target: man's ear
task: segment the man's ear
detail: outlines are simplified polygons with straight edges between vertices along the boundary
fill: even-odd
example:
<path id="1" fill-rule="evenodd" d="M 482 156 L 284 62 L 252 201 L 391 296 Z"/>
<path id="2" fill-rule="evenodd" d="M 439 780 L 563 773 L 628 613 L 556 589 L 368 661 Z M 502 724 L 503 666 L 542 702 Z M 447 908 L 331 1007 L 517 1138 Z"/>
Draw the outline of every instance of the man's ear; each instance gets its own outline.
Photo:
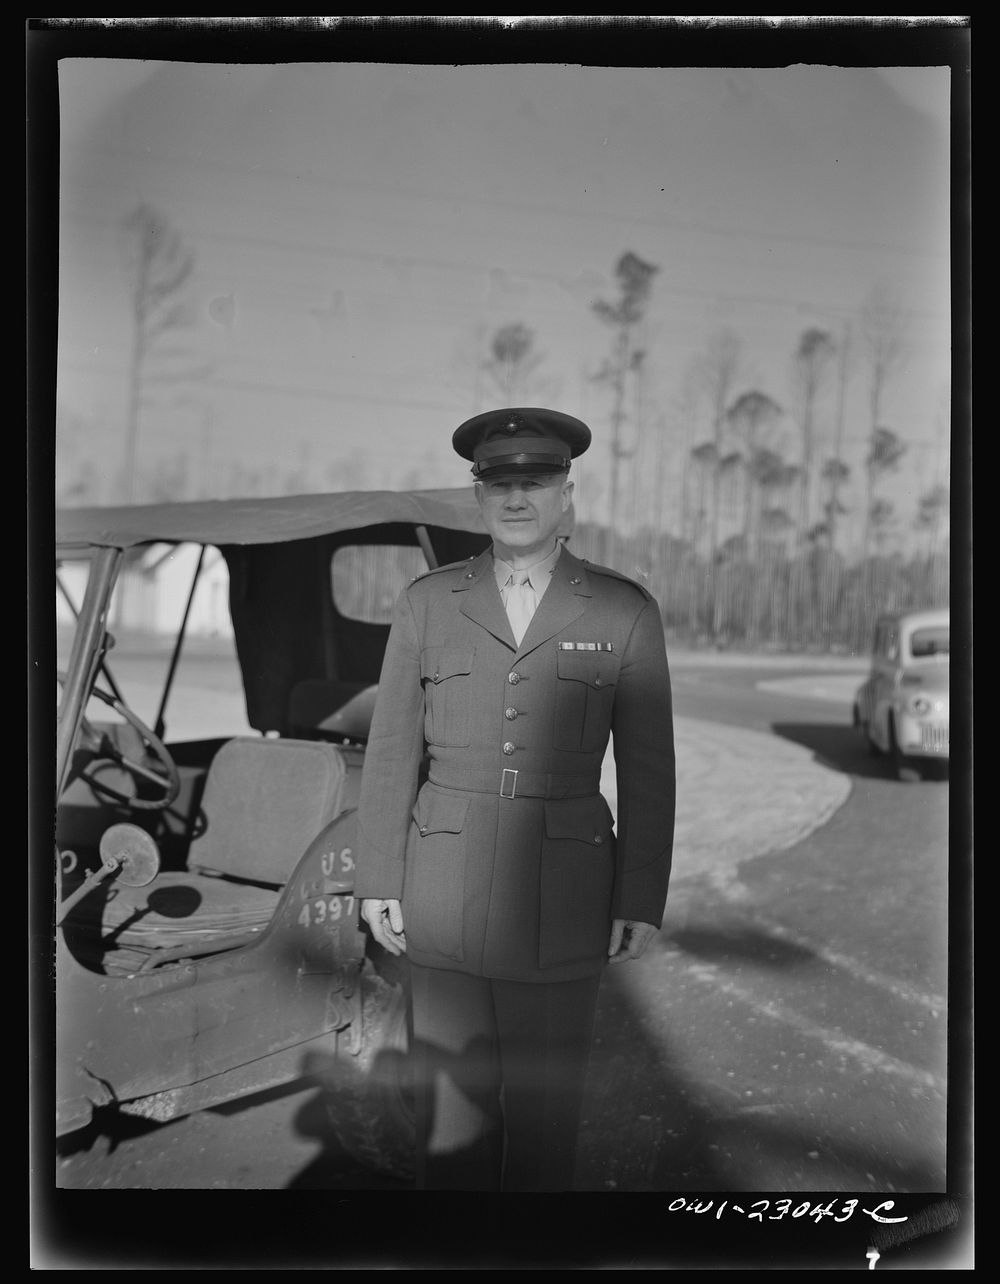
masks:
<path id="1" fill-rule="evenodd" d="M 563 512 L 568 509 L 571 499 L 574 487 L 574 481 L 568 481 L 564 483 L 562 494 L 562 500 Z"/>

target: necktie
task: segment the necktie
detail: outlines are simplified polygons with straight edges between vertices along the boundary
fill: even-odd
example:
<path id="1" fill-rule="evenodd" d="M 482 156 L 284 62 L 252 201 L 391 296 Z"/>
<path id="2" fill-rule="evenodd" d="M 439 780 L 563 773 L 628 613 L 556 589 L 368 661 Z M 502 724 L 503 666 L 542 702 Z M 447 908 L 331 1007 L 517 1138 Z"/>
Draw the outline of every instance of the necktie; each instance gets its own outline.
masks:
<path id="1" fill-rule="evenodd" d="M 505 606 L 516 643 L 520 646 L 537 605 L 537 597 L 531 585 L 528 572 L 516 571 L 513 575 L 507 590 Z"/>

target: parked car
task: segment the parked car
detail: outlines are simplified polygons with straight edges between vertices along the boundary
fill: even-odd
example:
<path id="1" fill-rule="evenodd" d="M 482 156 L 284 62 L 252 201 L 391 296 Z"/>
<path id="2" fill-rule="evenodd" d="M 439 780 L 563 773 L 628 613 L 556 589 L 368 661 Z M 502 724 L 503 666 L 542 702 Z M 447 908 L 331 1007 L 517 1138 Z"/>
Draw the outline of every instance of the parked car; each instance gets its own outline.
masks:
<path id="1" fill-rule="evenodd" d="M 405 969 L 372 946 L 352 893 L 355 817 L 367 735 L 395 594 L 420 570 L 475 555 L 489 543 L 471 488 L 438 491 L 366 492 L 63 510 L 57 514 L 57 585 L 66 623 L 58 676 L 55 942 L 57 1135 L 84 1129 L 101 1110 L 164 1121 L 303 1077 L 323 1083 L 333 1131 L 354 1157 L 398 1175 L 409 1171 L 414 1126 L 405 1083 Z M 221 727 L 196 735 L 171 736 L 171 702 L 179 699 L 187 627 L 205 559 L 203 549 L 228 566 L 228 615 L 246 712 L 247 734 Z M 140 717 L 126 685 L 115 673 L 115 618 L 123 614 L 121 586 L 142 597 L 158 561 L 183 545 L 200 549 L 175 638 L 163 651 L 164 673 L 155 716 Z"/>
<path id="2" fill-rule="evenodd" d="M 936 763 L 947 767 L 949 756 L 949 614 L 948 609 L 897 612 L 881 616 L 876 623 L 872 649 L 870 674 L 856 693 L 853 709 L 853 724 L 863 732 L 874 752 L 888 755 L 897 774 L 906 779 Z"/>

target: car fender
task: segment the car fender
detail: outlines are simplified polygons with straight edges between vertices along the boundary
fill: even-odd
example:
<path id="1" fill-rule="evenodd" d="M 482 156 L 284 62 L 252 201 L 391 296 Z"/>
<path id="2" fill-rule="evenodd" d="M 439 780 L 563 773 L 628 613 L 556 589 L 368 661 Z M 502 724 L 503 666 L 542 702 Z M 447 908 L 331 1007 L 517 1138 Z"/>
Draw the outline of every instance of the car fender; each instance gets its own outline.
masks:
<path id="1" fill-rule="evenodd" d="M 111 976 L 87 971 L 70 955 L 58 933 L 57 960 L 60 982 L 57 1022 L 61 1075 L 57 1090 L 60 1131 L 70 1131 L 84 1124 L 91 1108 L 159 1095 L 167 1118 L 185 1111 L 197 1096 L 194 1086 L 227 1077 L 237 1085 L 240 1069 L 357 1022 L 358 982 L 366 945 L 352 888 L 357 829 L 355 808 L 344 809 L 310 843 L 281 894 L 270 922 L 253 939 L 205 957 L 178 958 L 169 950 L 133 975 Z M 295 1076 L 295 1057 L 276 1073 L 275 1083 Z"/>

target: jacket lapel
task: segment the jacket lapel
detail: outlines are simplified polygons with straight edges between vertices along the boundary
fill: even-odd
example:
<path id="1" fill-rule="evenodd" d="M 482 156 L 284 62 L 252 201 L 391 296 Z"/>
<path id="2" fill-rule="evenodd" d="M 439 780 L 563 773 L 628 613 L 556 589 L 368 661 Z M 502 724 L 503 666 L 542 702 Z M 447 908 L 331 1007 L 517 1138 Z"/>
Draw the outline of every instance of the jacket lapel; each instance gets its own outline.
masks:
<path id="1" fill-rule="evenodd" d="M 470 563 L 468 569 L 454 586 L 453 591 L 462 593 L 460 611 L 474 622 L 488 631 L 512 651 L 516 650 L 514 636 L 497 586 L 493 568 L 492 550 L 488 549 Z"/>
<path id="2" fill-rule="evenodd" d="M 524 655 L 546 642 L 582 615 L 587 608 L 591 594 L 585 566 L 564 547 L 556 563 L 549 586 L 546 590 L 517 651 L 518 656 Z"/>

